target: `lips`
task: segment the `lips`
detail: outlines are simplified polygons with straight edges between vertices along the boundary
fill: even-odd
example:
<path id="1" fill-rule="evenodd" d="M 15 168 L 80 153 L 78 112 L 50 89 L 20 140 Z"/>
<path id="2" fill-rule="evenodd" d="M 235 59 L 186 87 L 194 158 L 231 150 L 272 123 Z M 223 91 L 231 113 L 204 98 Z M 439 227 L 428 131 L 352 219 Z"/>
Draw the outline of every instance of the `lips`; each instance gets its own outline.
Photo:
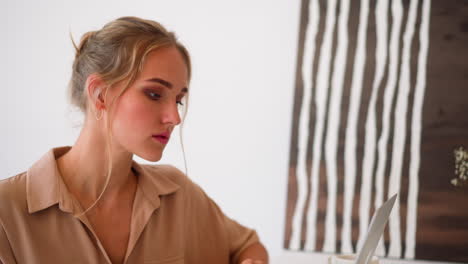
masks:
<path id="1" fill-rule="evenodd" d="M 167 144 L 167 141 L 168 143 L 170 137 L 170 133 L 169 132 L 165 132 L 163 133 L 152 135 L 153 139 L 154 139 L 162 143 L 163 144 Z"/>

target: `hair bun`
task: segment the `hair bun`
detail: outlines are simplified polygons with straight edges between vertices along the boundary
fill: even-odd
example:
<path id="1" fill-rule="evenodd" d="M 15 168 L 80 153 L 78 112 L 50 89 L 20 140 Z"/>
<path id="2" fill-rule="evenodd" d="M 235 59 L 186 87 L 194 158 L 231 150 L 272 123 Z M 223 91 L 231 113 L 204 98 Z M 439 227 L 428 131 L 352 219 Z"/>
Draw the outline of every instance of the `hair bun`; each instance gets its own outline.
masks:
<path id="1" fill-rule="evenodd" d="M 89 40 L 91 38 L 96 34 L 96 31 L 89 31 L 82 35 L 80 42 L 78 46 L 73 41 L 73 45 L 76 51 L 75 58 L 80 56 Z"/>

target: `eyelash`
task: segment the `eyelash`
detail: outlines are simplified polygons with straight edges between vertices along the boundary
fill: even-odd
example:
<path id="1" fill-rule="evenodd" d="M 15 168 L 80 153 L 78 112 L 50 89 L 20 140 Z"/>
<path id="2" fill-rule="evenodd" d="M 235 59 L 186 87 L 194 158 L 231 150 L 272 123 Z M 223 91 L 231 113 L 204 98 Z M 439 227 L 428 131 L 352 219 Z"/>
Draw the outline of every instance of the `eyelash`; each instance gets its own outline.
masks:
<path id="1" fill-rule="evenodd" d="M 148 92 L 149 96 L 149 98 L 150 96 L 152 100 L 157 100 L 161 98 L 161 95 L 157 93 L 153 92 Z M 181 106 L 183 106 L 184 105 L 181 100 L 178 100 L 175 102 Z M 152 94 L 156 95 L 156 98 L 150 95 Z"/>

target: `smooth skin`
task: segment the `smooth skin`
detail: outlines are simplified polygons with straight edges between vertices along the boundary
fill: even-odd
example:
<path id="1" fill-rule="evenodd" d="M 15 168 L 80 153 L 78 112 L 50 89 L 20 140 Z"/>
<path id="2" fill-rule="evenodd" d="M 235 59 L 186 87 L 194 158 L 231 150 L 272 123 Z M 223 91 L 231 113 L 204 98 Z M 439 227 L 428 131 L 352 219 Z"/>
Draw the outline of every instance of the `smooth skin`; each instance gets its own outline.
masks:
<path id="1" fill-rule="evenodd" d="M 136 193 L 137 179 L 131 170 L 132 156 L 135 154 L 146 160 L 154 162 L 161 159 L 165 144 L 154 139 L 152 135 L 173 131 L 174 127 L 181 123 L 179 108 L 188 89 L 188 74 L 186 65 L 180 52 L 172 46 L 157 49 L 149 53 L 141 71 L 132 85 L 111 105 L 112 101 L 124 87 L 124 82 L 119 82 L 111 88 L 96 74 L 92 74 L 87 78 L 86 87 L 88 107 L 84 125 L 75 143 L 67 153 L 57 159 L 58 168 L 69 190 L 84 208 L 90 207 L 97 199 L 105 185 L 107 173 L 106 123 L 108 118 L 112 118 L 112 154 L 113 160 L 111 176 L 106 190 L 97 204 L 86 214 L 94 231 L 113 263 L 123 263 L 129 238 L 133 201 Z M 240 260 L 242 264 L 268 262 L 268 255 L 262 244 L 256 243 L 243 251 Z M 102 118 L 98 120 L 94 117 L 102 114 Z M 263 262 L 250 262 L 256 260 Z"/>

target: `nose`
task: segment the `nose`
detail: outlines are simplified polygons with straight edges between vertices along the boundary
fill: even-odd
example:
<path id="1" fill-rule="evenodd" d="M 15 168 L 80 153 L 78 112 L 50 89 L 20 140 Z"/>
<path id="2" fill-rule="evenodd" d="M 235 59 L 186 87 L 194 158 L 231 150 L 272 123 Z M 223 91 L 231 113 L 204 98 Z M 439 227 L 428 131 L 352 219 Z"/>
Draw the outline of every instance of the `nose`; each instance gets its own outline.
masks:
<path id="1" fill-rule="evenodd" d="M 181 122 L 178 106 L 177 104 L 172 104 L 165 107 L 165 108 L 162 119 L 162 122 L 165 124 L 171 124 L 174 126 L 179 125 Z"/>

